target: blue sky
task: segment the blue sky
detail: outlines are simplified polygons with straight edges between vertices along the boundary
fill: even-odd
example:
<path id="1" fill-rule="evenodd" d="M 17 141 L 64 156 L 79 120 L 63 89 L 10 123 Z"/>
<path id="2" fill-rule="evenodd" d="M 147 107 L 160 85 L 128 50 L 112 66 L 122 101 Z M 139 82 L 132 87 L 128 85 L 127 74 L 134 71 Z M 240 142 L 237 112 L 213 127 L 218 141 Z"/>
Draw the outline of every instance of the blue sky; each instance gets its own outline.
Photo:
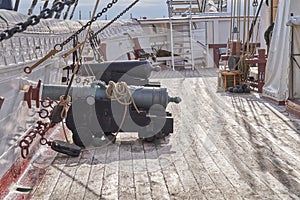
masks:
<path id="1" fill-rule="evenodd" d="M 125 14 L 123 18 L 130 18 L 130 12 L 134 18 L 146 17 L 150 18 L 154 18 L 167 17 L 168 15 L 168 11 L 166 1 L 168 0 L 140 0 L 129 12 Z M 96 0 L 80 0 L 78 5 L 73 19 L 78 19 L 79 15 L 79 11 L 81 11 L 81 15 L 82 19 L 89 19 L 90 14 L 93 10 L 95 3 L 96 5 Z M 119 0 L 117 4 L 114 5 L 106 14 L 108 19 L 112 19 L 121 12 L 135 0 Z M 30 7 L 33 0 L 20 0 L 19 11 L 23 13 L 27 14 L 28 10 Z M 44 3 L 44 0 L 38 0 L 38 3 L 34 10 L 34 14 L 38 14 Z M 100 0 L 100 4 L 98 7 L 98 12 L 111 1 L 112 0 Z M 50 0 L 48 7 L 51 7 L 54 0 Z M 228 0 L 228 9 L 230 12 L 230 0 Z M 104 16 L 99 19 L 105 19 L 105 14 Z M 253 13 L 253 9 L 251 7 L 251 13 Z M 12 0 L 14 5 L 15 0 Z M 245 0 L 241 0 L 242 3 Z M 257 1 L 260 2 L 261 0 Z"/>
<path id="2" fill-rule="evenodd" d="M 168 16 L 166 0 L 141 0 L 126 14 L 125 14 L 123 18 L 129 18 L 131 13 L 134 18 L 138 18 L 146 16 L 147 17 L 161 17 Z M 96 0 L 79 0 L 79 2 L 73 19 L 78 19 L 79 15 L 79 9 L 81 12 L 82 19 L 89 19 L 90 12 L 92 12 L 95 4 L 96 4 Z M 117 4 L 108 11 L 106 15 L 108 19 L 112 19 L 121 12 L 135 0 L 119 0 Z M 19 11 L 27 14 L 28 10 L 31 6 L 32 0 L 21 0 L 20 3 Z M 112 0 L 100 0 L 100 4 L 98 8 L 98 12 L 111 1 Z M 44 1 L 38 0 L 38 3 L 34 11 L 35 14 L 39 13 Z M 50 0 L 48 7 L 51 7 L 53 0 Z M 104 19 L 104 17 L 101 18 Z M 14 5 L 14 0 L 13 3 Z"/>

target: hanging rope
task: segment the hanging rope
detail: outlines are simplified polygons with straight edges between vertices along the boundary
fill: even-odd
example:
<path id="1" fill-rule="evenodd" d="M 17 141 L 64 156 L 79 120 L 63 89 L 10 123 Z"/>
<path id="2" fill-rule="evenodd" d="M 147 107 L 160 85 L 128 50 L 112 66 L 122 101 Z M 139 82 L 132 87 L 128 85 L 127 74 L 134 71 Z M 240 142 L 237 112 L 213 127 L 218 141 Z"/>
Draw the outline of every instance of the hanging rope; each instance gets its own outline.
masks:
<path id="1" fill-rule="evenodd" d="M 31 5 L 31 6 L 28 11 L 28 15 L 31 15 L 37 3 L 37 0 L 33 0 L 32 4 Z"/>
<path id="2" fill-rule="evenodd" d="M 254 29 L 255 26 L 260 12 L 263 2 L 264 1 L 261 1 L 258 9 L 256 13 L 255 19 L 252 21 L 251 25 L 249 32 L 247 40 L 247 46 L 252 36 Z"/>
<path id="3" fill-rule="evenodd" d="M 85 37 L 82 47 L 79 52 L 79 55 L 75 64 L 72 76 L 64 95 L 60 97 L 60 100 L 58 104 L 54 107 L 52 112 L 53 117 L 50 117 L 50 120 L 54 123 L 56 123 L 61 122 L 63 127 L 65 138 L 66 136 L 67 143 L 68 141 L 66 134 L 66 131 L 64 125 L 65 122 L 63 121 L 66 119 L 67 115 L 66 113 L 67 113 L 66 109 L 71 99 L 71 98 L 69 95 L 72 83 L 73 83 L 74 78 L 77 73 L 79 68 L 79 64 L 82 57 L 82 53 L 88 37 L 89 32 L 91 29 L 92 22 L 91 24 L 88 26 L 88 30 Z M 96 4 L 94 8 L 93 14 L 92 16 L 94 17 L 99 4 L 100 0 L 97 0 Z M 58 117 L 59 114 L 59 119 Z"/>
<path id="4" fill-rule="evenodd" d="M 102 62 L 104 61 L 103 57 L 104 53 L 101 49 L 99 45 L 100 43 L 100 42 L 94 34 L 93 31 L 91 31 L 89 37 L 89 39 L 90 45 L 93 51 L 94 57 L 97 62 Z"/>
<path id="5" fill-rule="evenodd" d="M 46 9 L 48 5 L 49 1 L 50 0 L 45 0 L 43 7 L 43 9 Z"/>
<path id="6" fill-rule="evenodd" d="M 16 0 L 14 7 L 14 11 L 18 11 L 20 0 Z"/>
<path id="7" fill-rule="evenodd" d="M 140 113 L 140 112 L 136 105 L 129 88 L 128 89 L 128 85 L 124 82 L 120 82 L 116 83 L 112 81 L 109 81 L 108 86 L 106 90 L 106 94 L 107 98 L 111 99 L 112 101 L 116 101 L 122 105 L 124 105 L 124 111 L 122 119 L 118 129 L 116 133 L 115 132 L 115 136 L 117 136 L 123 125 L 125 121 L 129 105 L 132 104 L 137 112 Z"/>
<path id="8" fill-rule="evenodd" d="M 69 18 L 71 20 L 73 17 L 78 4 L 78 1 L 80 0 L 76 0 L 74 5 L 73 9 Z"/>
<path id="9" fill-rule="evenodd" d="M 65 20 L 66 20 L 69 12 L 71 8 L 71 5 L 68 5 L 67 9 L 63 18 Z"/>
<path id="10" fill-rule="evenodd" d="M 61 15 L 62 11 L 58 11 L 60 12 L 57 12 L 54 18 L 57 19 L 59 19 Z M 59 2 L 64 2 L 64 0 L 63 0 Z M 70 6 L 69 4 L 68 9 Z"/>

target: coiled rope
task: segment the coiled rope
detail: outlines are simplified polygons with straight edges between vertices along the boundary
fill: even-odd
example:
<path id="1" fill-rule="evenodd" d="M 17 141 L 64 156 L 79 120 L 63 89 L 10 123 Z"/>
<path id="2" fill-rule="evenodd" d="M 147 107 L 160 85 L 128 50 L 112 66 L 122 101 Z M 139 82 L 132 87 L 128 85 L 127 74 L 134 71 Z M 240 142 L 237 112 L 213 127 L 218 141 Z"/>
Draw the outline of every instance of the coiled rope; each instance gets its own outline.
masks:
<path id="1" fill-rule="evenodd" d="M 126 115 L 128 108 L 129 105 L 132 104 L 137 112 L 140 113 L 139 109 L 137 107 L 134 99 L 128 86 L 125 82 L 118 82 L 116 83 L 112 81 L 109 81 L 108 86 L 106 90 L 106 94 L 107 98 L 111 99 L 112 101 L 116 101 L 122 105 L 124 105 L 124 112 L 123 117 L 118 130 L 115 135 L 116 136 L 117 136 L 123 125 L 126 117 Z"/>

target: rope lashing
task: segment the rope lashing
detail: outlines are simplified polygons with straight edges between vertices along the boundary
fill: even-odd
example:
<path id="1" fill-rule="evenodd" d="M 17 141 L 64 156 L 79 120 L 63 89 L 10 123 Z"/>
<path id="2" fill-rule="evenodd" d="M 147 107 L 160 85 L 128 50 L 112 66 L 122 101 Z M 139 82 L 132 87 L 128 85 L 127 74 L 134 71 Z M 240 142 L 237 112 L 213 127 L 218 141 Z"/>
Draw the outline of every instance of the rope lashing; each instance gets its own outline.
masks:
<path id="1" fill-rule="evenodd" d="M 106 94 L 109 99 L 114 100 L 123 105 L 127 106 L 131 104 L 133 104 L 134 107 L 137 112 L 140 113 L 139 109 L 137 107 L 133 98 L 130 90 L 125 82 L 118 82 L 116 83 L 112 81 L 109 81 L 108 86 L 106 90 Z"/>
<path id="2" fill-rule="evenodd" d="M 106 90 L 106 94 L 109 99 L 114 100 L 123 105 L 124 105 L 124 112 L 121 123 L 120 122 L 119 128 L 115 134 L 115 138 L 117 136 L 121 129 L 125 121 L 127 111 L 130 104 L 133 104 L 134 107 L 137 112 L 140 113 L 140 112 L 137 107 L 130 91 L 127 84 L 124 82 L 118 82 L 116 83 L 112 81 L 109 81 L 108 86 Z"/>

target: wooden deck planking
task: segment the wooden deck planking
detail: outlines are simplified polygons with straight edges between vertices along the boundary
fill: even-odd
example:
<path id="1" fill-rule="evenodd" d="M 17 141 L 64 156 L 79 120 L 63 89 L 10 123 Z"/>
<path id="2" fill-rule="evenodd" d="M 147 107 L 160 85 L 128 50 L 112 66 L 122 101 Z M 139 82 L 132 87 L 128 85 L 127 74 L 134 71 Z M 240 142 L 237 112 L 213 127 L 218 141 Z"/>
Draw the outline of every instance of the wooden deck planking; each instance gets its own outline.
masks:
<path id="1" fill-rule="evenodd" d="M 151 186 L 148 173 L 147 170 L 146 162 L 144 153 L 143 144 L 140 142 L 134 142 L 132 146 L 132 155 L 133 163 L 134 179 L 134 183 L 136 191 L 136 199 L 152 199 Z"/>
<path id="2" fill-rule="evenodd" d="M 252 187 L 254 181 L 260 181 L 252 176 L 255 174 L 255 171 L 259 171 L 259 169 L 255 170 L 254 169 L 255 164 L 251 163 L 252 159 L 251 158 L 251 150 L 247 151 L 243 154 L 243 149 L 239 149 L 239 144 L 243 144 L 242 146 L 246 145 L 240 142 L 242 137 L 238 135 L 238 141 L 231 140 L 229 143 L 228 141 L 237 133 L 241 131 L 240 129 L 234 131 L 230 131 L 226 136 L 223 132 L 227 133 L 226 128 L 234 126 L 234 127 L 238 127 L 238 125 L 233 119 L 228 122 L 222 122 L 222 124 L 227 124 L 223 128 L 222 135 L 216 134 L 221 132 L 221 130 L 217 131 L 212 131 L 212 134 L 206 134 L 206 138 L 203 138 L 203 141 L 210 142 L 214 141 L 214 144 L 218 144 L 218 149 L 221 149 L 223 153 L 223 158 L 230 161 L 231 158 L 231 162 L 232 163 L 231 168 L 235 168 L 239 174 L 245 178 L 244 180 L 254 180 L 248 184 Z M 211 114 L 217 110 L 215 103 L 212 110 L 208 104 L 207 109 L 203 109 L 204 115 L 208 114 L 215 115 L 218 113 Z M 241 160 L 236 160 L 241 159 L 244 160 L 244 158 L 247 160 L 244 162 L 251 166 L 252 171 L 248 171 L 246 166 L 240 166 Z M 230 119 L 227 115 L 228 110 L 227 108 L 225 112 L 224 110 L 219 114 L 224 116 L 224 119 Z M 267 193 L 266 191 L 270 190 L 269 188 L 265 188 L 263 193 L 269 194 L 266 196 L 271 197 L 273 193 Z M 258 189 L 262 190 L 265 186 L 260 184 Z M 279 198 L 275 194 L 274 199 Z M 226 155 L 227 155 L 230 159 L 226 159 Z M 239 165 L 236 169 L 235 165 L 239 164 Z M 210 126 L 212 127 L 217 127 L 219 126 Z M 208 99 L 204 99 L 205 102 Z M 249 175 L 246 178 L 245 175 Z M 240 157 L 241 153 L 242 154 L 241 158 Z M 225 142 L 228 142 L 226 145 Z M 232 158 L 233 157 L 238 157 L 236 158 Z M 220 122 L 217 123 L 221 124 Z"/>
<path id="3" fill-rule="evenodd" d="M 101 190 L 103 183 L 106 158 L 108 149 L 107 146 L 106 146 L 99 148 L 95 149 L 95 153 L 93 159 L 91 169 L 87 183 L 84 195 L 84 199 L 88 200 L 91 199 L 100 199 L 101 194 Z"/>
<path id="4" fill-rule="evenodd" d="M 146 161 L 147 171 L 149 178 L 150 182 L 151 192 L 152 199 L 161 200 L 165 200 L 170 199 L 169 193 L 166 184 L 164 176 L 158 159 L 155 145 L 147 143 L 143 143 L 144 148 L 145 158 Z"/>
<path id="5" fill-rule="evenodd" d="M 200 157 L 201 161 L 203 162 L 206 169 L 213 179 L 214 183 L 220 188 L 227 188 L 225 192 L 223 189 L 222 193 L 226 199 L 241 199 L 238 192 L 227 179 L 226 175 L 219 170 L 218 164 L 220 161 L 225 162 L 221 160 L 218 160 L 218 163 L 214 161 L 205 149 L 206 148 L 201 148 Z M 190 112 L 182 112 L 181 116 L 177 118 L 174 116 L 178 120 L 178 124 L 182 125 L 182 130 L 178 132 L 186 131 L 185 140 L 188 140 L 187 144 L 182 146 L 189 145 L 198 146 L 202 144 L 195 140 L 191 140 L 191 135 L 199 135 L 203 134 L 203 130 L 195 128 L 195 125 L 199 124 L 195 121 L 200 117 L 196 110 L 191 109 Z M 183 102 L 187 102 L 181 108 L 181 110 L 187 110 L 187 105 L 194 105 L 194 107 L 198 107 L 202 105 L 199 104 L 199 100 L 197 100 L 195 90 L 187 90 L 184 92 L 189 94 L 182 94 L 183 98 Z M 191 127 L 185 125 L 190 123 L 194 125 Z M 187 88 L 189 85 L 182 85 L 182 87 Z M 179 141 L 181 142 L 184 140 L 182 139 Z"/>
<path id="6" fill-rule="evenodd" d="M 281 173 L 278 173 L 278 170 L 282 170 L 281 168 L 283 167 L 279 166 L 278 168 L 278 162 L 276 161 L 280 160 L 280 156 L 275 156 L 276 160 L 272 159 L 274 158 L 274 153 L 272 149 L 273 147 L 273 149 L 277 147 L 277 142 L 279 141 L 273 141 L 272 137 L 273 135 L 264 134 L 263 136 L 262 132 L 267 133 L 265 132 L 269 132 L 269 130 L 266 130 L 264 126 L 262 130 L 255 130 L 252 132 L 258 135 L 258 136 L 262 138 L 257 141 L 261 143 L 260 145 L 267 147 L 263 149 L 263 153 L 265 154 L 265 156 L 261 155 L 261 158 L 266 161 L 263 163 L 264 167 L 271 169 L 270 172 L 272 175 L 269 179 L 270 182 L 272 180 L 276 182 L 272 184 L 277 186 L 277 187 L 281 185 L 281 183 L 275 183 L 278 181 L 273 179 L 273 176 L 279 180 L 285 178 L 280 175 L 280 174 L 284 174 L 285 172 Z M 287 178 L 289 179 L 288 180 L 294 183 L 290 185 L 290 189 L 294 192 L 298 193 L 299 189 L 299 181 L 294 182 L 292 177 Z M 236 124 L 236 128 L 240 131 L 243 127 L 241 129 L 240 124 Z M 260 126 L 255 126 L 254 129 L 262 129 L 262 125 Z M 285 159 L 289 159 L 294 157 L 290 155 L 289 156 L 285 156 Z M 283 188 L 282 191 L 277 193 L 281 196 L 284 190 Z M 287 152 L 282 149 L 278 152 Z M 269 155 L 264 152 L 269 152 L 273 155 Z M 243 118 L 243 116 L 239 116 L 239 120 Z M 245 109 L 245 104 L 243 104 L 243 108 Z M 261 165 L 262 161 L 258 161 Z M 254 148 L 253 151 L 254 151 L 258 148 Z M 254 123 L 251 124 L 250 127 L 254 125 L 251 125 L 256 123 Z M 243 100 L 239 100 L 240 103 Z M 267 145 L 264 144 L 267 142 Z M 227 113 L 229 112 L 227 109 Z M 253 133 L 251 136 L 253 137 Z M 270 148 L 270 144 L 272 144 L 271 146 Z M 249 138 L 252 139 L 253 141 L 253 138 Z M 280 133 L 277 134 L 280 135 Z"/>
<path id="7" fill-rule="evenodd" d="M 273 180 L 274 178 L 271 176 L 269 181 L 271 181 L 272 179 L 275 183 L 273 185 L 277 186 L 275 187 L 281 187 L 279 186 L 283 184 L 277 182 L 276 184 L 276 181 L 278 180 Z M 239 129 L 239 131 L 238 130 L 236 131 L 239 132 L 240 132 L 240 128 L 240 124 L 238 124 L 235 126 L 237 129 Z M 281 191 L 282 192 L 278 192 L 278 194 L 282 195 L 283 192 Z M 286 198 L 287 197 L 281 196 L 282 198 Z M 275 178 L 276 176 L 276 174 L 272 174 L 274 175 Z M 245 152 L 252 152 L 248 150 L 248 151 Z M 258 130 L 257 133 L 260 133 Z M 231 134 L 233 133 L 231 132 L 230 132 Z M 256 150 L 254 149 L 253 149 L 254 151 Z M 268 156 L 265 157 L 268 158 Z M 237 151 L 240 152 L 242 151 Z M 216 110 L 215 108 L 214 110 Z M 237 128 L 238 126 L 239 128 Z M 245 146 L 244 144 L 243 146 Z M 289 180 L 291 180 L 290 178 Z M 228 111 L 227 112 L 228 114 Z M 270 165 L 269 166 L 270 168 Z"/>
<path id="8" fill-rule="evenodd" d="M 132 149 L 131 147 L 133 142 L 121 142 L 120 147 L 120 151 L 119 172 L 119 190 L 118 188 L 119 194 L 119 199 L 125 199 L 123 200 L 131 199 L 135 199 L 136 197 L 136 191 L 134 181 L 133 158 L 132 160 Z"/>
<path id="9" fill-rule="evenodd" d="M 53 200 L 67 199 L 68 195 L 70 189 L 75 175 L 77 170 L 79 161 L 80 161 L 81 155 L 78 157 L 72 157 L 68 158 L 67 162 L 62 169 L 59 178 L 56 183 L 55 187 L 52 192 L 50 196 L 50 199 Z"/>
<path id="10" fill-rule="evenodd" d="M 169 142 L 165 142 L 165 143 L 156 144 L 156 150 L 158 157 L 159 164 L 162 170 L 162 174 L 163 174 L 170 198 L 171 199 L 181 199 L 185 197 L 184 194 L 184 190 L 181 178 L 178 173 L 174 163 L 171 157 L 170 158 L 170 154 L 174 153 L 171 149 Z M 170 138 L 166 139 L 169 140 L 169 139 Z"/>
<path id="11" fill-rule="evenodd" d="M 118 199 L 119 193 L 118 194 L 119 176 L 119 144 L 112 145 L 108 144 L 107 150 L 107 154 L 106 158 L 103 182 L 100 199 Z"/>
<path id="12" fill-rule="evenodd" d="M 79 164 L 73 179 L 72 186 L 71 184 L 67 199 L 72 200 L 80 200 L 84 198 L 86 188 L 89 177 L 91 170 L 91 165 L 93 161 L 93 158 L 95 151 L 93 150 L 89 151 L 86 151 L 82 152 L 81 158 L 78 164 Z"/>
<path id="13" fill-rule="evenodd" d="M 184 100 L 178 105 L 169 104 L 168 109 L 174 116 L 174 134 L 157 144 L 145 143 L 138 140 L 127 142 L 123 141 L 100 148 L 81 155 L 81 159 L 69 158 L 65 164 L 58 165 L 60 170 L 55 168 L 58 159 L 53 163 L 41 185 L 37 190 L 34 196 L 43 199 L 49 199 L 49 192 L 42 192 L 47 185 L 48 176 L 52 176 L 57 183 L 50 185 L 51 194 L 50 199 L 66 199 L 64 195 L 69 192 L 69 199 L 231 199 L 300 199 L 300 181 L 299 140 L 300 120 L 288 115 L 280 107 L 272 105 L 254 94 L 244 95 L 221 93 L 216 93 L 216 69 L 204 69 L 195 72 L 191 71 L 177 71 L 167 70 L 151 76 L 160 81 L 168 90 L 170 96 L 179 96 Z M 78 162 L 78 166 L 69 166 Z M 82 192 L 76 194 L 77 189 Z M 58 188 L 60 184 L 64 189 Z M 82 180 L 79 185 L 77 180 Z"/>
<path id="14" fill-rule="evenodd" d="M 195 198 L 200 199 L 205 199 L 205 197 L 202 193 L 201 191 L 202 189 L 202 185 L 197 180 L 195 175 L 195 171 L 192 170 L 189 163 L 190 161 L 186 159 L 186 154 L 188 154 L 186 146 L 187 147 L 194 144 L 184 142 L 182 141 L 186 141 L 186 136 L 188 135 L 183 134 L 179 136 L 171 135 L 172 147 L 172 151 L 177 153 L 171 154 L 171 158 L 170 162 L 173 162 L 179 177 L 183 186 L 184 192 L 182 195 L 186 198 L 195 199 Z"/>
<path id="15" fill-rule="evenodd" d="M 52 164 L 47 170 L 46 174 L 42 182 L 39 186 L 34 193 L 33 197 L 31 197 L 31 199 L 36 200 L 44 199 L 45 200 L 49 199 L 56 185 L 64 167 L 68 160 L 68 158 L 64 155 L 58 155 Z"/>

